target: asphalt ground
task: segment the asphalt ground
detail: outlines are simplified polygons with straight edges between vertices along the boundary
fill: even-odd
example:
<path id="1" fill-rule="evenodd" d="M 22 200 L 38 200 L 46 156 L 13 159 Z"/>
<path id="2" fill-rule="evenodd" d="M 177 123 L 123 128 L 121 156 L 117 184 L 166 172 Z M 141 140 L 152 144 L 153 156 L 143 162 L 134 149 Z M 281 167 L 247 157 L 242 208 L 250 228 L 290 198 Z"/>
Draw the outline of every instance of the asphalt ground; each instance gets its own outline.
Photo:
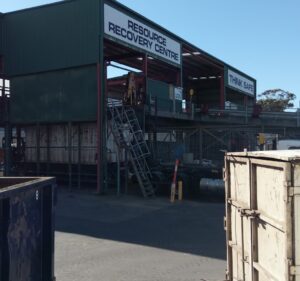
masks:
<path id="1" fill-rule="evenodd" d="M 225 234 L 223 228 L 224 204 L 193 201 L 184 201 L 171 204 L 167 198 L 159 198 L 147 200 L 140 197 L 128 196 L 119 197 L 113 196 L 96 196 L 89 192 L 68 192 L 64 190 L 59 190 L 56 211 L 56 221 L 55 274 L 58 281 L 163 281 L 219 281 L 224 280 L 226 264 L 225 259 Z"/>

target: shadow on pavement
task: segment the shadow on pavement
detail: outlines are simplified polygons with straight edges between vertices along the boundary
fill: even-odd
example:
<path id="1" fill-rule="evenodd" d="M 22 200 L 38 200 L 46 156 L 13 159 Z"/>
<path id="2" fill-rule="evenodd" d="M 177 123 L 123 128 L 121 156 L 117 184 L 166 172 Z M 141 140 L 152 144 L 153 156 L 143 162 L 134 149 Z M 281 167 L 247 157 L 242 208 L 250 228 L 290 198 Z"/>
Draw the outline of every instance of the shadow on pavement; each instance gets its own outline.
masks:
<path id="1" fill-rule="evenodd" d="M 168 198 L 159 198 L 147 200 L 140 197 L 125 196 L 121 197 L 109 196 L 97 196 L 87 192 L 68 192 L 64 190 L 59 190 L 58 195 L 58 201 L 56 211 L 56 231 L 72 233 L 89 236 L 102 239 L 119 241 L 187 253 L 220 259 L 225 259 L 225 233 L 223 229 L 224 204 L 218 203 L 210 203 L 190 201 L 177 202 L 174 204 L 169 203 Z"/>

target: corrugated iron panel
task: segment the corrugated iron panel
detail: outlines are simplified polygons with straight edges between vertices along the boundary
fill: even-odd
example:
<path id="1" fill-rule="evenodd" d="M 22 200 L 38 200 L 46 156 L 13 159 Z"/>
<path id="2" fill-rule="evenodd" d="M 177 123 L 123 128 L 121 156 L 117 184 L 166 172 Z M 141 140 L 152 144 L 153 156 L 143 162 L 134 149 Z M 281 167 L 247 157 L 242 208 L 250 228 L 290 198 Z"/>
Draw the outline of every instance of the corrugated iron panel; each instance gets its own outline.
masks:
<path id="1" fill-rule="evenodd" d="M 3 15 L 4 14 L 0 13 L 0 57 L 3 53 Z"/>
<path id="2" fill-rule="evenodd" d="M 39 156 L 40 157 L 39 162 L 44 163 L 48 162 L 53 163 L 67 164 L 69 160 L 69 144 L 71 145 L 71 164 L 77 164 L 79 159 L 79 148 L 80 150 L 80 164 L 96 165 L 97 141 L 97 128 L 96 123 L 86 123 L 81 125 L 80 142 L 80 148 L 78 146 L 78 127 L 76 124 L 71 127 L 71 138 L 69 143 L 68 125 L 69 124 L 51 125 L 49 128 L 49 147 L 47 147 L 47 126 L 40 126 L 39 135 L 39 143 L 40 147 Z M 34 126 L 28 126 L 24 128 L 26 145 L 25 152 L 25 158 L 26 162 L 34 163 L 38 162 L 37 155 L 37 128 Z M 108 162 L 117 162 L 117 154 L 118 148 L 114 140 L 114 138 L 111 132 L 109 132 L 107 142 Z M 122 149 L 120 157 L 121 161 L 125 161 L 125 155 Z M 47 150 L 49 149 L 50 160 L 47 157 Z"/>
<path id="3" fill-rule="evenodd" d="M 170 85 L 166 83 L 160 81 L 149 79 L 147 81 L 147 94 L 149 98 L 157 98 L 157 104 L 158 110 L 165 111 L 172 111 L 173 109 L 173 101 L 170 97 Z"/>
<path id="4" fill-rule="evenodd" d="M 52 125 L 50 129 L 49 147 L 50 151 L 50 157 L 49 162 L 54 163 L 63 163 L 67 164 L 69 160 L 69 145 L 68 124 L 62 124 L 60 125 Z M 97 140 L 96 123 L 82 124 L 81 133 L 81 164 L 96 164 L 96 154 Z M 36 140 L 37 136 L 36 127 L 25 127 L 26 144 L 25 157 L 27 162 L 37 162 Z M 78 163 L 78 126 L 72 126 L 71 139 L 71 161 L 73 164 Z M 45 126 L 40 126 L 40 162 L 44 163 L 48 161 L 47 156 L 47 130 Z"/>
<path id="5" fill-rule="evenodd" d="M 17 123 L 28 123 L 45 122 L 52 123 L 57 122 L 80 121 L 92 121 L 96 120 L 97 106 L 97 75 L 96 66 L 87 66 L 83 67 L 25 76 L 23 77 L 16 77 L 11 80 L 11 121 Z"/>
<path id="6" fill-rule="evenodd" d="M 5 72 L 10 76 L 21 75 L 77 66 L 97 63 L 99 55 L 100 12 L 101 9 L 100 0 L 79 0 L 75 1 L 64 1 L 53 5 L 49 5 L 17 12 L 5 14 L 4 21 L 4 42 L 5 64 Z"/>
<path id="7" fill-rule="evenodd" d="M 156 98 L 157 100 L 157 107 L 159 111 L 172 112 L 177 113 L 181 113 L 182 111 L 182 101 L 178 100 L 174 100 L 174 85 L 159 81 L 150 79 L 148 79 L 147 82 L 147 91 L 148 101 L 146 102 L 150 103 L 150 98 Z"/>

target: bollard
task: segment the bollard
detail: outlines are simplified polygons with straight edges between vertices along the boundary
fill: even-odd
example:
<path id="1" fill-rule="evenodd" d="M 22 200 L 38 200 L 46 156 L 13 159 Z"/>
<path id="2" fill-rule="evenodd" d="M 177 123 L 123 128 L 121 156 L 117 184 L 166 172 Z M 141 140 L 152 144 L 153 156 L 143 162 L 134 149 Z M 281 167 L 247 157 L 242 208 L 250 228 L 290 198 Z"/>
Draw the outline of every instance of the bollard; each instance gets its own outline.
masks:
<path id="1" fill-rule="evenodd" d="M 175 199 L 176 191 L 176 181 L 178 168 L 179 164 L 179 160 L 177 159 L 175 163 L 174 173 L 172 182 L 171 187 L 171 192 L 170 201 L 173 203 Z"/>
<path id="2" fill-rule="evenodd" d="M 172 183 L 171 190 L 171 195 L 170 200 L 172 204 L 175 200 L 176 190 L 176 184 L 174 183 Z"/>
<path id="3" fill-rule="evenodd" d="M 178 183 L 178 200 L 181 201 L 182 201 L 183 197 L 183 183 L 184 182 L 180 181 Z"/>

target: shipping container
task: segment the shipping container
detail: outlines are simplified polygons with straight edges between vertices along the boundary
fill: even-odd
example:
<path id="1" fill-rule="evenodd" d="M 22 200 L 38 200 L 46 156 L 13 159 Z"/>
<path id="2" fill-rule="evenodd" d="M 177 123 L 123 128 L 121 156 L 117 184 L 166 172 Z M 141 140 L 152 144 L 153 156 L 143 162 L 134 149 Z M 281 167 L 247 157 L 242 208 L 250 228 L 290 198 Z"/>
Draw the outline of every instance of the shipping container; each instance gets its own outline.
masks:
<path id="1" fill-rule="evenodd" d="M 30 163 L 34 163 L 38 162 L 42 163 L 65 164 L 71 163 L 76 164 L 79 162 L 84 165 L 96 165 L 97 161 L 97 128 L 96 123 L 84 123 L 78 124 L 74 123 L 74 124 L 41 125 L 39 127 L 35 126 L 28 126 L 24 127 L 25 155 L 25 162 Z M 118 149 L 113 136 L 109 128 L 107 139 L 107 161 L 113 163 L 117 162 L 117 157 Z M 121 161 L 125 161 L 125 156 L 124 149 L 121 149 L 119 157 Z"/>
<path id="2" fill-rule="evenodd" d="M 0 280 L 6 281 L 18 281 L 22 280 L 41 281 L 54 281 L 54 196 L 55 180 L 52 178 L 12 178 L 0 177 L 0 233 L 1 237 L 0 258 Z"/>
<path id="3" fill-rule="evenodd" d="M 260 281 L 300 281 L 300 150 L 291 151 L 286 149 L 285 151 L 270 151 L 235 153 L 228 153 L 225 158 L 225 171 L 224 175 L 226 190 L 226 215 L 225 226 L 227 237 L 227 280 Z"/>

